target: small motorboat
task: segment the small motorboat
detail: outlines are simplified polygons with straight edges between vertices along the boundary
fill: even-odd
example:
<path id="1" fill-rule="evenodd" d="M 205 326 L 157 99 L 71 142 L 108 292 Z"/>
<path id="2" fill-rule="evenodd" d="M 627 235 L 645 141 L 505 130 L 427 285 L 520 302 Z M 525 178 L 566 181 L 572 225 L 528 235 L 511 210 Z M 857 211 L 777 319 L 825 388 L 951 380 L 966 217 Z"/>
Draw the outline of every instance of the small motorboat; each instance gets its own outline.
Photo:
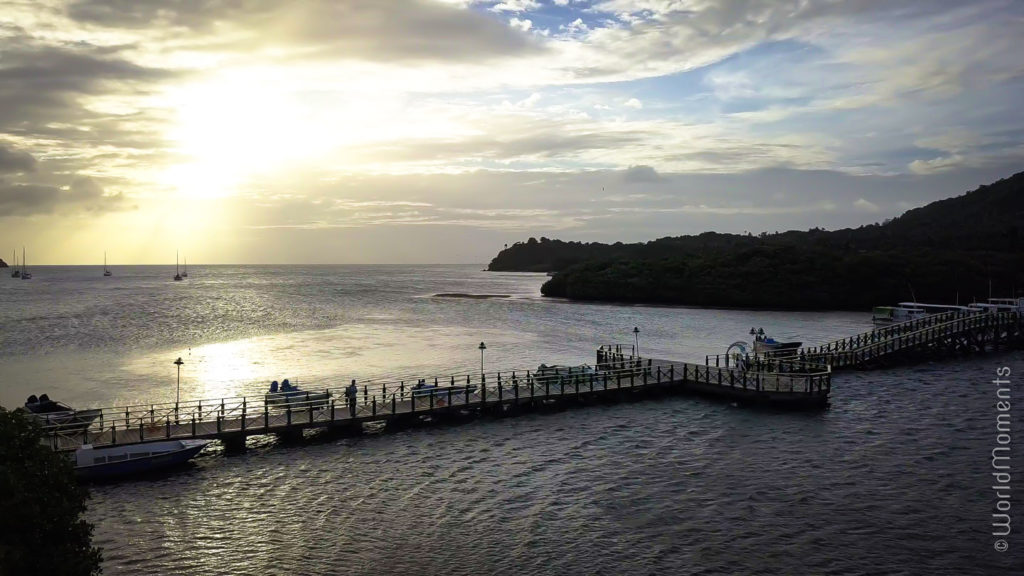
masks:
<path id="1" fill-rule="evenodd" d="M 77 410 L 64 403 L 51 400 L 47 394 L 41 394 L 38 398 L 34 395 L 29 396 L 22 410 L 28 413 L 45 428 L 51 431 L 56 430 L 63 432 L 75 432 L 85 430 L 97 418 L 102 414 L 102 409 Z"/>
<path id="2" fill-rule="evenodd" d="M 749 335 L 754 336 L 754 352 L 762 354 L 779 356 L 790 355 L 796 355 L 803 342 L 781 342 L 777 341 L 773 338 L 767 336 L 762 328 L 757 329 L 751 328 Z"/>
<path id="3" fill-rule="evenodd" d="M 186 439 L 163 441 L 130 445 L 95 448 L 89 443 L 75 451 L 73 459 L 76 477 L 81 480 L 91 480 L 104 479 L 144 473 L 168 468 L 185 463 L 197 455 L 211 441 Z"/>
<path id="4" fill-rule="evenodd" d="M 265 396 L 265 404 L 270 407 L 291 408 L 322 408 L 329 405 L 331 395 L 330 391 L 314 392 L 301 390 L 298 385 L 291 385 L 286 378 L 279 387 L 276 380 L 271 383 L 269 391 Z"/>
<path id="5" fill-rule="evenodd" d="M 475 384 L 458 384 L 451 386 L 440 386 L 436 384 L 428 384 L 425 379 L 421 379 L 411 389 L 411 395 L 414 397 L 427 397 L 433 395 L 438 398 L 447 398 L 450 389 L 453 396 L 463 394 L 476 392 L 478 386 Z"/>

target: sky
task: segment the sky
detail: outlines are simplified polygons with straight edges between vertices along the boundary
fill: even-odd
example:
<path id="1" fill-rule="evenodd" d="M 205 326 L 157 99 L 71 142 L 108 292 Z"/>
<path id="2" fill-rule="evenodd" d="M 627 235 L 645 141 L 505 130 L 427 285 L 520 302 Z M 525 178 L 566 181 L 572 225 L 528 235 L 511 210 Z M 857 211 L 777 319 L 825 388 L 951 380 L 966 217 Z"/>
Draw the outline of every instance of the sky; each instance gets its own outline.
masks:
<path id="1" fill-rule="evenodd" d="M 179 250 L 191 263 L 486 263 L 506 244 L 542 236 L 579 241 L 632 242 L 706 231 L 759 233 L 818 227 L 834 229 L 878 222 L 1024 170 L 1024 3 L 1011 1 L 621 0 L 376 0 L 277 2 L 266 0 L 0 0 L 0 258 L 25 245 L 30 264 L 100 264 L 105 250 L 112 264 L 171 263 Z"/>

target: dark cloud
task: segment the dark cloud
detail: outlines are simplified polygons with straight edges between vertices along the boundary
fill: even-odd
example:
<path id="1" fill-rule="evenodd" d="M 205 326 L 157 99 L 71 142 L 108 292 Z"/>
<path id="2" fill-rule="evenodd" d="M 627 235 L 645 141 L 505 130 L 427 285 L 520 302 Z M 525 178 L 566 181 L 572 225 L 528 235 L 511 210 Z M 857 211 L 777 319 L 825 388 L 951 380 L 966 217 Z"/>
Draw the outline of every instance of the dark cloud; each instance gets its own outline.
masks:
<path id="1" fill-rule="evenodd" d="M 0 180 L 0 217 L 30 215 L 82 210 L 96 212 L 105 212 L 134 208 L 128 205 L 121 194 L 107 195 L 97 182 L 88 177 L 76 177 L 66 189 L 50 184 L 9 182 Z"/>
<path id="2" fill-rule="evenodd" d="M 148 86 L 173 76 L 174 72 L 141 66 L 119 56 L 118 52 L 124 48 L 100 47 L 85 43 L 43 45 L 31 37 L 21 36 L 4 38 L 0 50 L 0 132 L 27 135 L 40 135 L 36 132 L 56 123 L 78 123 L 97 119 L 104 115 L 86 109 L 79 101 L 80 96 L 124 92 L 141 93 Z"/>
<path id="3" fill-rule="evenodd" d="M 33 172 L 36 167 L 36 160 L 32 155 L 26 152 L 11 149 L 0 143 L 0 174 L 19 173 Z"/>
<path id="4" fill-rule="evenodd" d="M 68 15 L 76 21 L 116 28 L 167 28 L 186 29 L 199 37 L 215 34 L 226 29 L 246 31 L 249 35 L 233 48 L 248 50 L 260 47 L 284 46 L 304 57 L 328 57 L 383 61 L 412 61 L 435 60 L 474 61 L 540 50 L 530 35 L 512 29 L 502 21 L 477 12 L 439 3 L 420 0 L 353 0 L 342 2 L 324 0 L 284 3 L 265 0 L 80 0 L 69 5 Z M 216 46 L 230 51 L 232 46 Z"/>
<path id="5" fill-rule="evenodd" d="M 624 171 L 622 179 L 626 182 L 643 183 L 658 182 L 664 180 L 653 167 L 644 165 L 639 165 L 635 166 L 631 166 Z"/>

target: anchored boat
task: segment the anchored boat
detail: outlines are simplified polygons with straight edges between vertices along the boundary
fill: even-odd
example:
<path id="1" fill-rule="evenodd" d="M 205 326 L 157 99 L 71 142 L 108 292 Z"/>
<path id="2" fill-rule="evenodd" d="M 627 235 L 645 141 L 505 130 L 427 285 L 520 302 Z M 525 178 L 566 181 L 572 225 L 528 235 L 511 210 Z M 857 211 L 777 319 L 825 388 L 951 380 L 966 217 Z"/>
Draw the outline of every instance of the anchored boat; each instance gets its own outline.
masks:
<path id="1" fill-rule="evenodd" d="M 272 382 L 269 390 L 264 399 L 266 405 L 272 407 L 289 408 L 320 408 L 328 406 L 332 394 L 328 391 L 320 392 L 301 391 L 298 385 L 291 385 L 286 378 L 279 387 L 277 381 Z"/>
<path id="2" fill-rule="evenodd" d="M 185 463 L 193 458 L 212 441 L 186 439 L 99 448 L 95 448 L 90 444 L 86 444 L 74 452 L 75 475 L 82 480 L 92 480 L 126 476 L 164 469 Z"/>
<path id="3" fill-rule="evenodd" d="M 749 334 L 754 337 L 754 353 L 782 355 L 795 354 L 802 344 L 800 341 L 786 342 L 776 341 L 774 338 L 767 336 L 763 328 L 755 329 L 752 327 Z"/>
<path id="4" fill-rule="evenodd" d="M 97 418 L 101 415 L 102 410 L 98 409 L 76 410 L 68 405 L 60 402 L 50 400 L 47 394 L 41 394 L 38 398 L 34 395 L 29 396 L 22 409 L 43 426 L 51 430 L 65 432 L 72 432 L 84 430 Z"/>

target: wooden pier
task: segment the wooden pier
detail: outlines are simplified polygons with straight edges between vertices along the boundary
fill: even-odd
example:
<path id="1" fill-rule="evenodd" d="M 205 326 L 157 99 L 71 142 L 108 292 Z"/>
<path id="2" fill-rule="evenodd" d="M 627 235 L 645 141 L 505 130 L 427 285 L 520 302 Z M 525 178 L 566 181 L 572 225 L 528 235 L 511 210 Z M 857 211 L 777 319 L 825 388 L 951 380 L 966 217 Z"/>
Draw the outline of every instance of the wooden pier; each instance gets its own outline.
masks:
<path id="1" fill-rule="evenodd" d="M 723 397 L 743 402 L 766 403 L 801 408 L 826 406 L 831 386 L 830 368 L 799 360 L 768 360 L 756 366 L 717 366 L 641 358 L 625 352 L 629 346 L 614 345 L 598 348 L 596 365 L 585 369 L 566 367 L 425 379 L 429 386 L 410 386 L 405 382 L 380 382 L 359 386 L 355 400 L 350 403 L 343 388 L 312 390 L 284 405 L 267 402 L 265 396 L 102 408 L 101 415 L 81 430 L 58 427 L 47 428 L 47 439 L 56 451 L 74 450 L 87 443 L 98 447 L 178 439 L 218 439 L 230 447 L 241 448 L 247 436 L 268 434 L 299 435 L 307 428 L 332 428 L 358 432 L 367 424 L 399 425 L 490 414 L 516 413 L 551 406 L 584 405 L 598 401 L 622 401 L 652 395 L 674 393 L 694 393 Z"/>
<path id="2" fill-rule="evenodd" d="M 455 375 L 422 379 L 418 387 L 402 381 L 361 384 L 354 398 L 347 397 L 345 388 L 312 389 L 284 403 L 269 401 L 266 395 L 104 408 L 95 420 L 74 430 L 66 425 L 45 427 L 47 441 L 58 451 L 74 450 L 85 444 L 100 446 L 133 444 L 171 439 L 219 439 L 230 447 L 243 447 L 247 436 L 268 434 L 297 435 L 310 428 L 331 428 L 359 432 L 366 424 L 401 425 L 498 413 L 513 413 L 553 406 L 583 405 L 597 401 L 622 401 L 654 394 L 693 393 L 721 397 L 745 403 L 763 403 L 799 408 L 827 406 L 833 368 L 868 368 L 933 356 L 981 352 L 991 349 L 1020 348 L 1024 343 L 1024 325 L 1018 312 L 963 313 L 956 310 L 858 334 L 820 346 L 801 348 L 795 355 L 722 355 L 706 357 L 704 364 L 632 356 L 630 345 L 600 346 L 595 366 Z"/>
<path id="3" fill-rule="evenodd" d="M 1020 349 L 1024 343 L 1024 324 L 1019 313 L 1011 311 L 976 313 L 954 311 L 929 316 L 862 333 L 820 346 L 801 348 L 797 357 L 808 362 L 827 364 L 834 369 L 855 368 L 872 368 L 918 360 L 922 358 L 945 357 L 1005 349 Z"/>
<path id="4" fill-rule="evenodd" d="M 756 354 L 706 356 L 705 364 L 753 366 L 770 359 L 829 366 L 833 370 L 853 368 L 868 369 L 916 361 L 927 358 L 940 358 L 1005 349 L 1024 349 L 1024 319 L 1018 312 L 1010 311 L 979 313 L 975 312 L 951 311 L 871 330 L 819 346 L 804 347 L 797 350 Z"/>

